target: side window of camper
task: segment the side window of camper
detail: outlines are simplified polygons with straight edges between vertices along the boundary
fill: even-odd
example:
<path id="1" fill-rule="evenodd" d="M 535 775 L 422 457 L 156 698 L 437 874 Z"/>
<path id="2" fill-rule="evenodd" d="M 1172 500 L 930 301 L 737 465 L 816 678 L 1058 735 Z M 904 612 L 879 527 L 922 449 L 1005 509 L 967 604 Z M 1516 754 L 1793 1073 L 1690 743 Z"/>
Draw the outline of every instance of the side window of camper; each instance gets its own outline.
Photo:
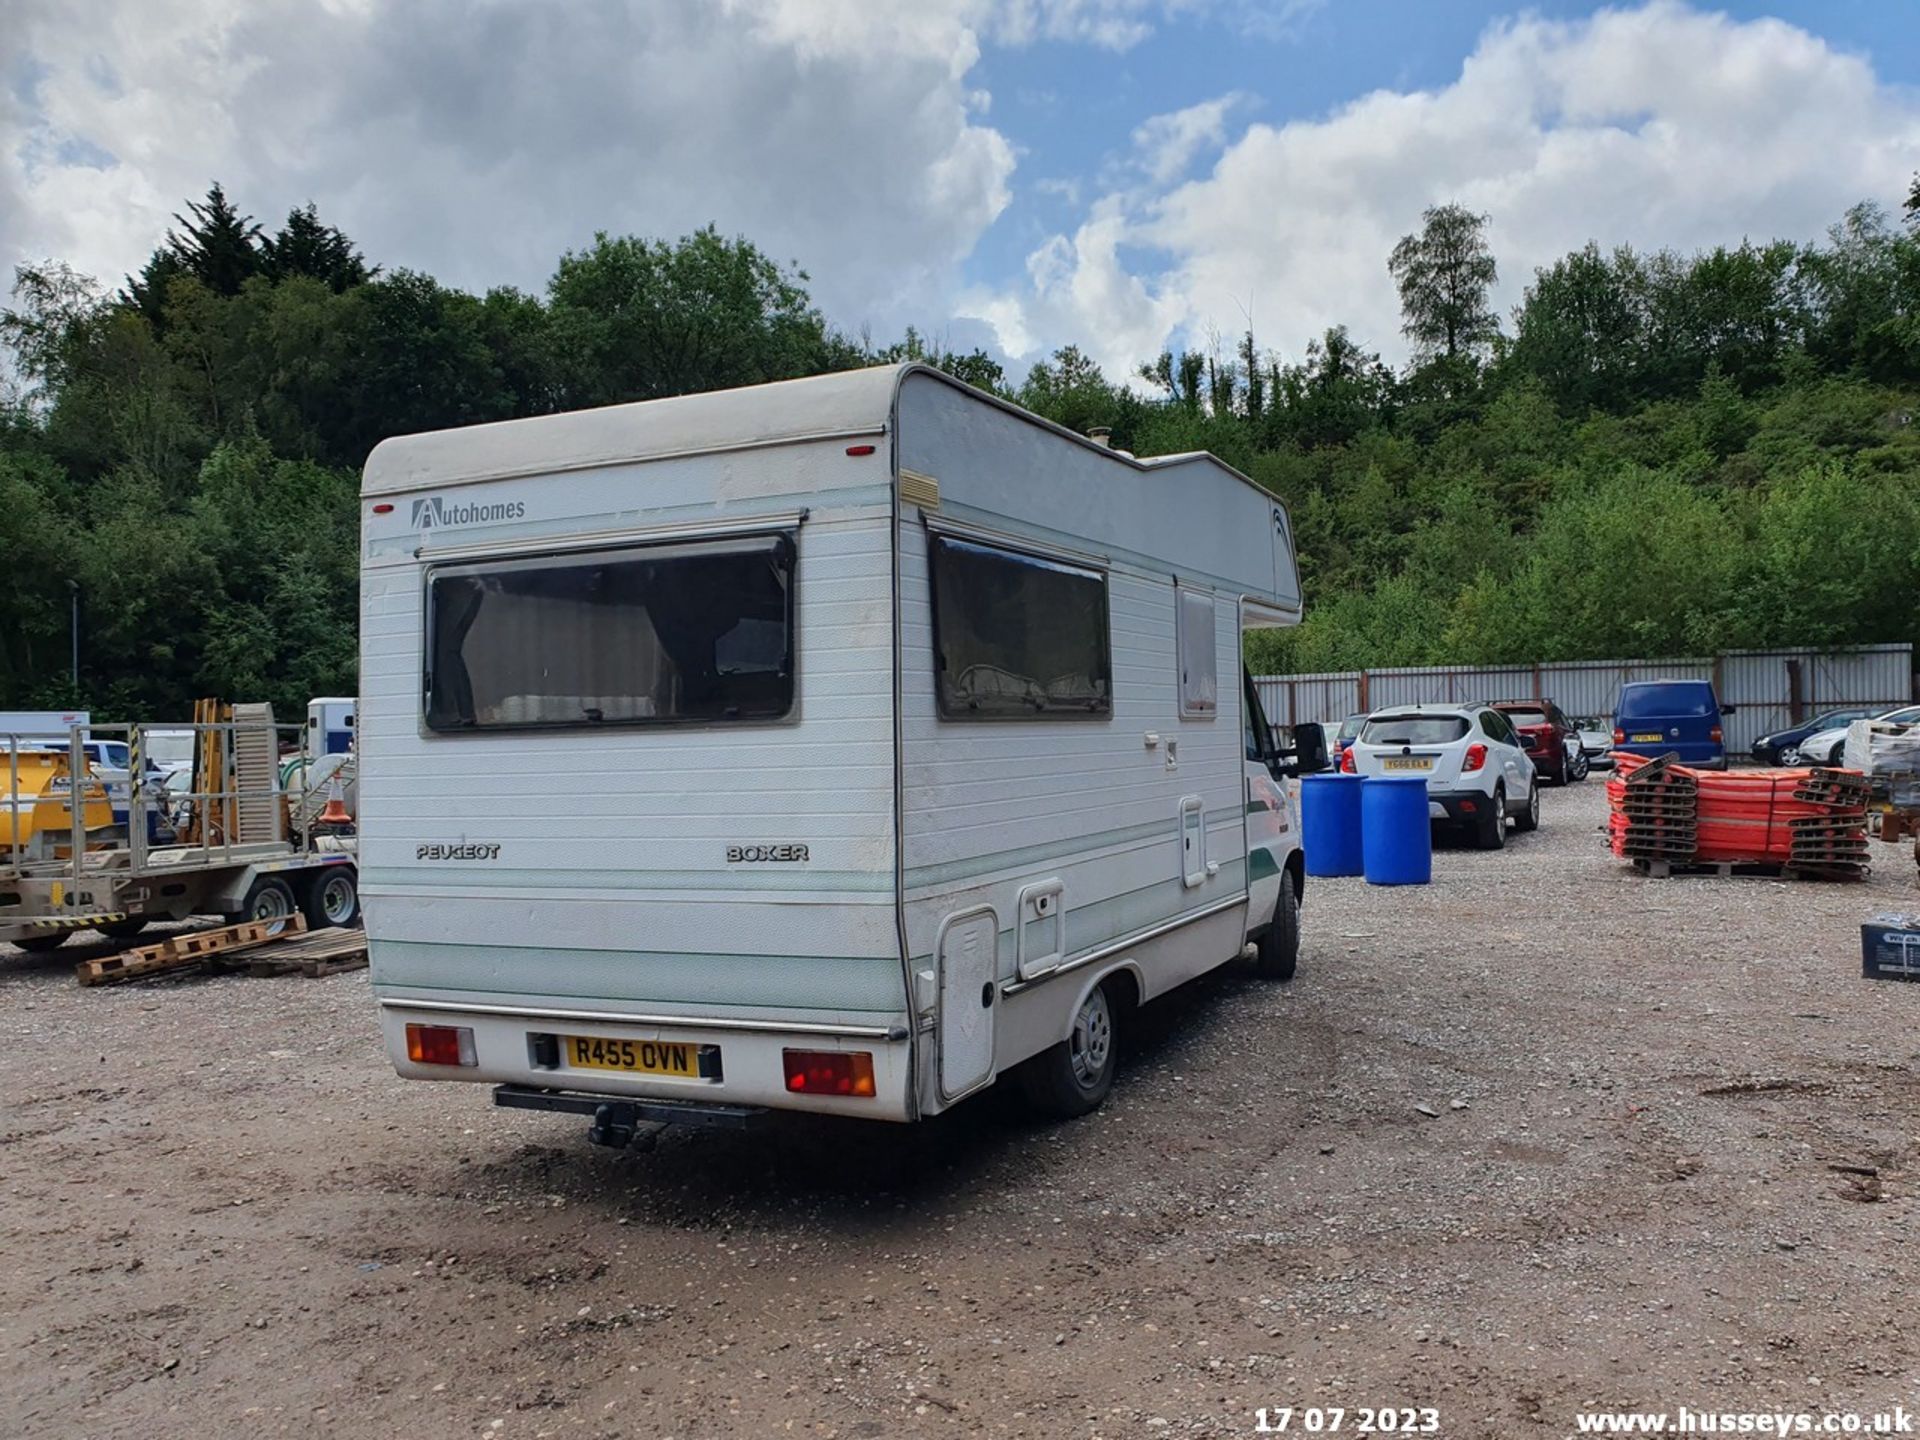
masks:
<path id="1" fill-rule="evenodd" d="M 1176 587 L 1177 657 L 1180 674 L 1179 708 L 1182 718 L 1212 718 L 1218 711 L 1218 680 L 1214 599 L 1211 594 Z"/>
<path id="2" fill-rule="evenodd" d="M 794 538 L 779 534 L 438 566 L 428 572 L 424 717 L 433 731 L 677 723 L 739 723 L 782 719 L 794 708 Z"/>
<path id="3" fill-rule="evenodd" d="M 1106 577 L 1102 572 L 1044 557 L 951 537 L 935 536 L 930 547 L 936 687 L 939 713 L 950 720 L 1110 718 L 1112 694 Z"/>

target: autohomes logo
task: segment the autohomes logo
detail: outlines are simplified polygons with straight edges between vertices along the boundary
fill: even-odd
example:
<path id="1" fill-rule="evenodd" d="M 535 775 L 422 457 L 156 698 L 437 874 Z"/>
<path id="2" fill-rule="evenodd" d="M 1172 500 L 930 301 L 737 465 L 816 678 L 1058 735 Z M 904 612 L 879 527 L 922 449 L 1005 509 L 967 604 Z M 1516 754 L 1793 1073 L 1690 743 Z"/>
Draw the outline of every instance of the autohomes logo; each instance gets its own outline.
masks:
<path id="1" fill-rule="evenodd" d="M 411 513 L 413 529 L 422 530 L 517 520 L 525 516 L 525 503 L 520 501 L 506 502 L 448 502 L 441 496 L 429 496 L 414 500 Z"/>

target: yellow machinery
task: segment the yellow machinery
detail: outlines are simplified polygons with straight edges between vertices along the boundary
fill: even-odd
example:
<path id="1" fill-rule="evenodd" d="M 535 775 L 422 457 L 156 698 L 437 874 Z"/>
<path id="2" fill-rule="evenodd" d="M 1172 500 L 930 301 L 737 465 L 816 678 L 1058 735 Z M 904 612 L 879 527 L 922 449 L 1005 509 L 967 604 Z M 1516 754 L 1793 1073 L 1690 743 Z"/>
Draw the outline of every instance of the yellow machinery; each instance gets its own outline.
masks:
<path id="1" fill-rule="evenodd" d="M 0 755 L 0 784 L 11 782 L 11 791 L 0 791 L 0 863 L 69 858 L 72 850 L 72 770 L 66 749 L 44 748 L 15 748 Z M 114 824 L 109 796 L 101 782 L 86 773 L 81 780 L 81 819 L 92 849 L 96 837 L 105 842 Z"/>

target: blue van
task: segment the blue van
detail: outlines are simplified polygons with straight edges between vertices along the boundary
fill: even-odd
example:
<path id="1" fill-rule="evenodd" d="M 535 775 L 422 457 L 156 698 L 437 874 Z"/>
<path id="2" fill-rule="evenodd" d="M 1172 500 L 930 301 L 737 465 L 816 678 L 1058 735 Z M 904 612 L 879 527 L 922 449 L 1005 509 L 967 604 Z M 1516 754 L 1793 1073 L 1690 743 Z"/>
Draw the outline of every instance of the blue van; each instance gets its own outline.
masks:
<path id="1" fill-rule="evenodd" d="M 1681 763 L 1698 768 L 1725 769 L 1727 764 L 1722 718 L 1735 707 L 1720 705 L 1710 682 L 1702 680 L 1667 680 L 1623 685 L 1614 713 L 1614 750 L 1650 758 L 1673 752 Z"/>

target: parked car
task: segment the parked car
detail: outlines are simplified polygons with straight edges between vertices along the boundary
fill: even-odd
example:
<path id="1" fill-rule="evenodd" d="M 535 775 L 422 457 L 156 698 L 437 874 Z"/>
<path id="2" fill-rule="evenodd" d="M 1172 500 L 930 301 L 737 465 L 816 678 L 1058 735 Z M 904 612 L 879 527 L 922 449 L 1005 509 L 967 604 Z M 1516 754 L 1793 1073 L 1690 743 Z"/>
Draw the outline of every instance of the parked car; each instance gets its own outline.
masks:
<path id="1" fill-rule="evenodd" d="M 1812 733 L 1782 754 L 1781 763 L 1788 766 L 1807 765 L 1838 765 L 1843 763 L 1843 754 L 1850 721 Z M 1884 712 L 1855 715 L 1855 719 L 1868 718 L 1892 724 L 1912 724 L 1920 721 L 1920 706 L 1908 706 Z"/>
<path id="2" fill-rule="evenodd" d="M 1584 779 L 1588 773 L 1588 763 L 1575 726 L 1551 700 L 1511 700 L 1493 702 L 1493 708 L 1503 714 L 1519 735 L 1523 746 L 1542 778 L 1560 786 Z"/>
<path id="3" fill-rule="evenodd" d="M 1336 751 L 1343 752 L 1351 745 L 1368 718 L 1365 713 L 1350 715 L 1343 720 L 1336 734 Z"/>
<path id="4" fill-rule="evenodd" d="M 1872 717 L 1876 712 L 1875 707 L 1868 706 L 1827 710 L 1803 722 L 1759 737 L 1752 746 L 1751 753 L 1756 762 L 1765 765 L 1797 764 L 1802 743 L 1819 732 L 1830 730 L 1844 730 L 1852 721 Z M 1789 762 L 1786 757 L 1791 751 L 1796 757 Z"/>
<path id="5" fill-rule="evenodd" d="M 1594 716 L 1576 717 L 1573 722 L 1578 732 L 1581 747 L 1590 768 L 1610 769 L 1614 766 L 1611 758 L 1613 746 L 1613 722 L 1610 716 Z"/>
<path id="6" fill-rule="evenodd" d="M 1624 684 L 1615 709 L 1614 750 L 1650 758 L 1674 753 L 1681 763 L 1697 768 L 1724 769 L 1728 763 L 1724 745 L 1723 716 L 1732 713 L 1734 707 L 1720 705 L 1711 682 L 1703 680 L 1667 680 Z"/>
<path id="7" fill-rule="evenodd" d="M 1509 720 L 1492 706 L 1419 705 L 1386 709 L 1369 717 L 1341 760 L 1341 770 L 1362 775 L 1423 775 L 1427 781 L 1430 819 L 1470 830 L 1483 850 L 1504 847 L 1509 821 L 1522 833 L 1538 828 L 1539 794 L 1535 767 Z"/>

